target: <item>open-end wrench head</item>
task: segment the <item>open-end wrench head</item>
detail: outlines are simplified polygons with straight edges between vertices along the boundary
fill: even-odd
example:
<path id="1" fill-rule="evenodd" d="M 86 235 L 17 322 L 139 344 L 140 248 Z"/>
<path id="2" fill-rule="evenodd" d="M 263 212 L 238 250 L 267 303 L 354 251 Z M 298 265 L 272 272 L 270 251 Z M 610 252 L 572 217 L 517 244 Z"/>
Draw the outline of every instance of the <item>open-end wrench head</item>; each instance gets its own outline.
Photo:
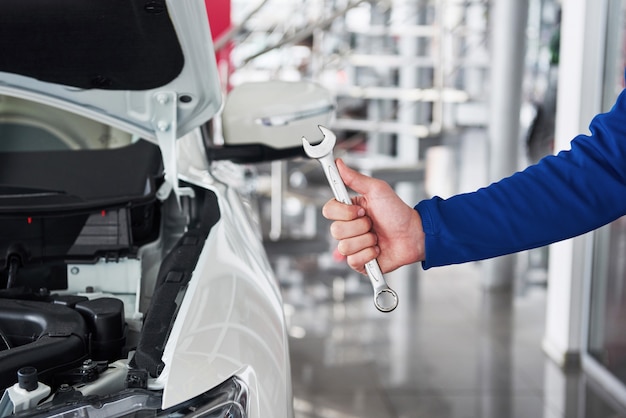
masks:
<path id="1" fill-rule="evenodd" d="M 322 125 L 318 125 L 318 127 L 324 136 L 321 142 L 313 146 L 303 135 L 302 139 L 303 147 L 305 152 L 308 157 L 317 159 L 325 156 L 331 154 L 336 143 L 336 137 L 334 133 L 330 130 Z"/>

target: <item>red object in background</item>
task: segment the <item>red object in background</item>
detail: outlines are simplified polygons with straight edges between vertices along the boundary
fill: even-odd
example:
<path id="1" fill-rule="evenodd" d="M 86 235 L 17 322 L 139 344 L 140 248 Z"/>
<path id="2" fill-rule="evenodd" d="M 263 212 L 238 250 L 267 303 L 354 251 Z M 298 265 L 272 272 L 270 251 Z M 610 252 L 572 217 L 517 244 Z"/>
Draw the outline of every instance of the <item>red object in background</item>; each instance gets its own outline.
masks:
<path id="1" fill-rule="evenodd" d="M 231 19 L 231 0 L 204 0 L 209 18 L 213 41 L 218 39 L 222 36 L 230 29 L 232 24 Z M 232 48 L 232 42 L 228 42 L 225 46 L 216 52 L 216 58 L 221 80 L 222 86 L 226 87 L 229 86 L 229 77 L 232 73 L 233 69 L 230 59 L 230 55 Z"/>

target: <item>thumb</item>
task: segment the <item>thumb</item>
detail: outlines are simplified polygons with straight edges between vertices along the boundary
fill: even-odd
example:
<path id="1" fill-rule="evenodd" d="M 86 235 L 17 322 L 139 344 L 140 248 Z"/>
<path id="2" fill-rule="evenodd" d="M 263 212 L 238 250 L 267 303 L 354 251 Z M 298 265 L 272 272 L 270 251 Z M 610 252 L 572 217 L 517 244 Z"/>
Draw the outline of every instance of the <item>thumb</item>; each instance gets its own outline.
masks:
<path id="1" fill-rule="evenodd" d="M 370 189 L 372 178 L 361 173 L 349 167 L 340 158 L 336 160 L 337 168 L 341 177 L 346 185 L 356 192 L 364 196 Z"/>

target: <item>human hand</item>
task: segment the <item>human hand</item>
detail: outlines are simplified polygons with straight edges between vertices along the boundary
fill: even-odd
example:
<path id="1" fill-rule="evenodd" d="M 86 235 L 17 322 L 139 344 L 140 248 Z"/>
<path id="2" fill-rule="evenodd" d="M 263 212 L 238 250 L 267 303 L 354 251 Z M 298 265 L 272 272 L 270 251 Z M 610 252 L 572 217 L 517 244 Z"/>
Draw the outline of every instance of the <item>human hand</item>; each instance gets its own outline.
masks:
<path id="1" fill-rule="evenodd" d="M 353 205 L 347 205 L 333 199 L 323 205 L 322 214 L 328 219 L 334 221 L 330 226 L 331 235 L 338 240 L 338 251 L 347 258 L 347 263 L 353 269 L 365 275 L 365 264 L 376 257 L 383 273 L 395 270 L 400 266 L 424 260 L 424 234 L 421 219 L 417 211 L 402 201 L 389 184 L 382 180 L 369 177 L 347 167 L 341 159 L 337 159 L 337 168 L 345 184 L 360 195 L 352 198 Z"/>

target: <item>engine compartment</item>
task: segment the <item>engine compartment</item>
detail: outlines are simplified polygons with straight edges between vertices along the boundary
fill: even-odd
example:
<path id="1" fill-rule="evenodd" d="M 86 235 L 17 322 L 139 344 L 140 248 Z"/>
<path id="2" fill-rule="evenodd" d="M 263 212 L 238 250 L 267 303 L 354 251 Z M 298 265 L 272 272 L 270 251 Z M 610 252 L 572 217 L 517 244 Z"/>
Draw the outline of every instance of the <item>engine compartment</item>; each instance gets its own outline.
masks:
<path id="1" fill-rule="evenodd" d="M 0 292 L 0 388 L 22 388 L 25 370 L 31 371 L 27 381 L 33 381 L 49 386 L 53 400 L 72 391 L 70 402 L 83 401 L 90 395 L 107 396 L 122 390 L 148 388 L 148 380 L 159 376 L 163 366 L 161 356 L 180 303 L 211 228 L 220 218 L 217 197 L 211 191 L 196 189 L 193 198 L 186 198 L 181 209 L 171 198 L 163 202 L 155 200 L 152 208 L 133 211 L 133 206 L 118 210 L 115 227 L 104 230 L 129 228 L 128 241 L 115 253 L 109 247 L 101 251 L 91 251 L 89 256 L 76 257 L 75 253 L 67 252 L 62 255 L 44 251 L 49 257 L 28 257 L 36 252 L 26 249 L 21 257 L 12 252 L 18 239 L 10 245 L 3 243 L 6 253 L 5 266 L 0 275 L 0 282 L 4 285 Z M 135 242 L 132 225 L 139 225 L 140 236 L 152 236 L 155 240 Z M 133 220 L 137 215 L 158 229 L 146 235 L 146 228 Z M 74 222 L 74 216 L 49 213 L 41 219 L 57 216 L 56 223 L 64 219 Z M 102 230 L 97 226 L 89 229 L 96 237 Z M 86 223 L 79 230 L 84 232 L 91 216 L 82 216 Z M 159 214 L 157 222 L 145 213 Z M 82 233 L 77 233 L 75 241 L 82 241 Z M 75 244 L 68 248 L 82 248 Z"/>
<path id="2" fill-rule="evenodd" d="M 158 192 L 164 183 L 163 164 L 159 147 L 146 141 L 129 137 L 125 145 L 108 148 L 8 149 L 0 147 L 0 239 L 0 387 L 4 393 L 20 394 L 13 405 L 25 415 L 36 414 L 38 402 L 44 407 L 95 402 L 94 397 L 109 397 L 121 391 L 148 389 L 148 379 L 157 377 L 162 369 L 161 356 L 180 303 L 210 229 L 221 217 L 214 192 L 188 185 L 194 193 L 179 200 L 172 194 L 163 198 Z M 11 415 L 4 396 L 0 402 L 0 416 Z M 41 395 L 29 385 L 48 388 Z"/>
<path id="3" fill-rule="evenodd" d="M 0 354 L 0 387 L 4 388 L 17 382 L 17 371 L 23 367 L 36 367 L 40 381 L 56 386 L 76 380 L 63 374 L 84 375 L 83 361 L 111 361 L 124 357 L 127 329 L 123 294 L 138 290 L 142 269 L 136 269 L 133 287 L 128 289 L 126 277 L 106 277 L 110 266 L 138 263 L 140 249 L 148 243 L 158 241 L 160 234 L 161 203 L 154 197 L 162 176 L 159 148 L 142 140 L 125 147 L 104 150 L 12 151 L 0 152 L 0 160 L 4 168 L 0 173 L 0 276 L 0 336 L 2 343 Z M 93 271 L 95 266 L 104 279 L 96 280 L 83 272 Z"/>

